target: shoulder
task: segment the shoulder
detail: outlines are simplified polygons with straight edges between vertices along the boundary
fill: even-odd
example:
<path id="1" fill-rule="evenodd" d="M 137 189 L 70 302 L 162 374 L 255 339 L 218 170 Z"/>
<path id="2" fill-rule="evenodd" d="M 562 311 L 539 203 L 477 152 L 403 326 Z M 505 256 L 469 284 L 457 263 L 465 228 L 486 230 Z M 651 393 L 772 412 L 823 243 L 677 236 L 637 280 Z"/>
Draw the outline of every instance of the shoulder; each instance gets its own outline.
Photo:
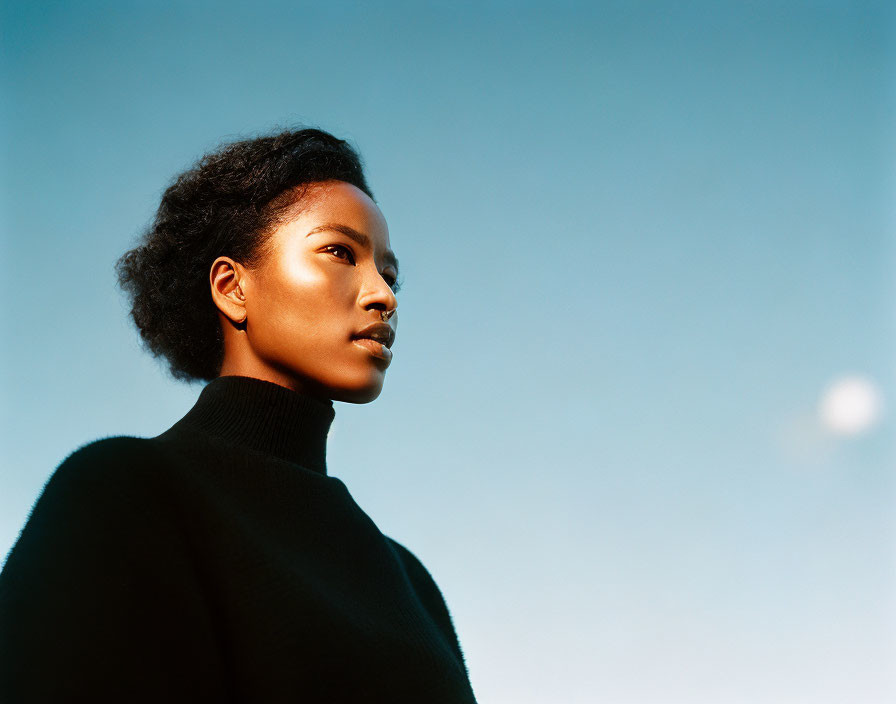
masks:
<path id="1" fill-rule="evenodd" d="M 112 436 L 88 442 L 67 455 L 50 475 L 32 509 L 30 519 L 53 516 L 86 517 L 93 512 L 99 512 L 92 518 L 109 517 L 115 513 L 124 514 L 138 506 L 145 509 L 156 503 L 160 459 L 160 450 L 151 439 L 126 436 Z"/>
<path id="2" fill-rule="evenodd" d="M 152 535 L 156 530 L 165 511 L 162 491 L 158 484 L 158 472 L 153 470 L 157 451 L 150 439 L 122 436 L 115 436 L 92 441 L 71 452 L 55 469 L 44 484 L 7 559 L 7 565 L 26 555 L 37 565 L 37 555 L 47 555 L 47 565 L 63 554 L 83 556 L 93 546 L 107 546 L 127 540 L 135 534 Z"/>
<path id="3" fill-rule="evenodd" d="M 152 467 L 157 466 L 160 459 L 160 448 L 152 439 L 127 436 L 111 436 L 89 442 L 73 451 L 59 464 L 46 483 L 45 490 L 60 484 L 87 486 L 99 484 L 106 486 L 118 486 L 145 479 Z"/>
<path id="4" fill-rule="evenodd" d="M 68 466 L 93 465 L 97 464 L 108 465 L 121 461 L 130 461 L 143 459 L 153 455 L 158 452 L 157 445 L 152 439 L 128 436 L 109 436 L 86 443 L 69 454 L 63 461 L 60 466 Z"/>
<path id="5" fill-rule="evenodd" d="M 414 553 L 401 543 L 388 536 L 384 536 L 402 560 L 405 565 L 412 568 L 415 572 L 418 571 L 428 572 L 419 559 Z"/>
<path id="6" fill-rule="evenodd" d="M 416 587 L 424 592 L 429 601 L 434 601 L 444 607 L 444 600 L 440 590 L 429 571 L 415 554 L 405 546 L 392 538 L 385 536 L 401 560 L 409 576 Z"/>

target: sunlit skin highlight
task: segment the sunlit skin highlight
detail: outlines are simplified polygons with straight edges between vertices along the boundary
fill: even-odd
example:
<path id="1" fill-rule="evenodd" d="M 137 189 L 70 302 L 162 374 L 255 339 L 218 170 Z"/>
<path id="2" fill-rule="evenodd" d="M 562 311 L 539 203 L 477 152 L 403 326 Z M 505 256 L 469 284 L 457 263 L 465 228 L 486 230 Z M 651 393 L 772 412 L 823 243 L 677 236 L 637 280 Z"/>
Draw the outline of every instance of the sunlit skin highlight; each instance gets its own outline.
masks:
<path id="1" fill-rule="evenodd" d="M 210 270 L 211 291 L 223 331 L 224 355 L 220 376 L 237 375 L 263 379 L 315 397 L 353 403 L 367 403 L 380 396 L 389 362 L 378 358 L 352 341 L 353 336 L 372 323 L 382 322 L 381 312 L 397 308 L 394 286 L 399 274 L 391 249 L 387 224 L 378 206 L 360 189 L 343 181 L 330 181 L 309 186 L 297 206 L 273 229 L 266 254 L 254 269 L 225 256 L 217 257 Z M 367 236 L 369 247 L 352 238 L 350 230 Z M 397 332 L 397 310 L 386 322 Z"/>

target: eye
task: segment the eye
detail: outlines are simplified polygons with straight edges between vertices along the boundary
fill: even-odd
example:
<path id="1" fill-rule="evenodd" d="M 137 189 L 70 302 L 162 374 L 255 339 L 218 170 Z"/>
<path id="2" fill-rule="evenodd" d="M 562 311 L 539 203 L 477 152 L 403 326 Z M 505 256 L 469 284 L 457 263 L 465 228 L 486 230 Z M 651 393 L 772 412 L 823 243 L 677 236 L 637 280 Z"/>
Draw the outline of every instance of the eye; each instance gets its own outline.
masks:
<path id="1" fill-rule="evenodd" d="M 330 250 L 335 250 L 335 252 L 343 252 L 347 255 L 347 259 L 344 260 L 351 262 L 354 266 L 355 262 L 353 254 L 349 248 L 340 244 L 331 244 L 324 248 L 324 251 L 330 252 Z M 400 290 L 401 286 L 397 279 L 391 276 L 385 276 L 384 278 L 392 289 L 394 294 Z M 337 256 L 340 260 L 345 258 Z M 336 256 L 335 253 L 332 255 Z"/>
<path id="2" fill-rule="evenodd" d="M 336 249 L 338 251 L 344 251 L 348 256 L 347 260 L 354 264 L 354 258 L 352 252 L 346 247 L 342 245 L 338 244 L 333 244 L 326 247 L 324 251 L 328 251 L 332 249 Z M 341 259 L 343 257 L 336 257 Z"/>

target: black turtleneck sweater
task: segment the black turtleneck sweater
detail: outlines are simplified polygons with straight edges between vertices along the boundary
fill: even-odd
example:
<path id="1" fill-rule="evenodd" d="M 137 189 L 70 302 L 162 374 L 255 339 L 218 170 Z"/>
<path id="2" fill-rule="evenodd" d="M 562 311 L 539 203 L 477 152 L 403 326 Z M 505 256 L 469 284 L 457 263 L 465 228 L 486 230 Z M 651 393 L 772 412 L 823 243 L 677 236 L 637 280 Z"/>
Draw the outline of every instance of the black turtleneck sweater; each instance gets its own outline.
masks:
<path id="1" fill-rule="evenodd" d="M 333 404 L 254 377 L 226 376 L 210 381 L 186 416 L 156 438 L 110 437 L 92 442 L 70 454 L 49 479 L 0 575 L 0 702 L 61 701 L 165 701 L 458 704 L 475 702 L 464 660 L 445 601 L 428 571 L 410 551 L 384 534 L 354 500 L 343 482 L 326 471 L 326 438 L 335 413 Z"/>

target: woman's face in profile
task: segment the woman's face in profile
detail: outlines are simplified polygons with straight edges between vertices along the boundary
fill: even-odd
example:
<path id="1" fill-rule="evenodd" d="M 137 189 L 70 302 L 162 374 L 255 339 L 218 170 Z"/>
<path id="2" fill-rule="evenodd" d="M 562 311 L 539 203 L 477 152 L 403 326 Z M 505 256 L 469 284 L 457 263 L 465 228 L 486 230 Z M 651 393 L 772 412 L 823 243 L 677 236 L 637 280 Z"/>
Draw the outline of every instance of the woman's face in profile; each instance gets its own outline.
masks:
<path id="1" fill-rule="evenodd" d="M 246 320 L 242 356 L 248 353 L 259 368 L 244 372 L 257 376 L 269 372 L 271 380 L 286 378 L 290 386 L 316 396 L 354 403 L 367 403 L 379 396 L 392 355 L 391 350 L 371 340 L 357 341 L 357 335 L 373 323 L 397 331 L 397 311 L 384 323 L 380 312 L 395 310 L 397 303 L 393 289 L 398 277 L 397 262 L 392 255 L 386 221 L 376 204 L 363 191 L 346 182 L 332 181 L 310 186 L 293 214 L 288 215 L 272 232 L 267 255 L 255 269 L 247 269 L 240 283 L 245 299 Z"/>

